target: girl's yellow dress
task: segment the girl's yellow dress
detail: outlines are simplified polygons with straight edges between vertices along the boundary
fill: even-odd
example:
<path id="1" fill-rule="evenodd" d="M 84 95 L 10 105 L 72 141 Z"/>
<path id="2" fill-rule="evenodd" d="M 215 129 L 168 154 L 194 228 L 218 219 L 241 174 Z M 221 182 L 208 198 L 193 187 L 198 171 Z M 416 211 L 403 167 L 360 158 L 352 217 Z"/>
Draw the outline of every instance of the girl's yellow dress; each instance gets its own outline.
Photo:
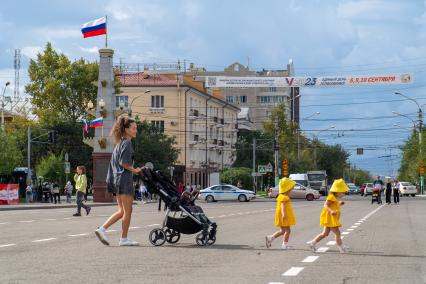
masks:
<path id="1" fill-rule="evenodd" d="M 291 226 L 296 224 L 296 220 L 292 207 L 290 198 L 288 196 L 281 194 L 279 194 L 276 200 L 277 200 L 276 208 L 275 221 L 275 226 L 284 227 Z M 285 203 L 285 214 L 286 218 L 287 219 L 283 220 L 282 215 L 281 205 L 284 201 Z"/>
<path id="2" fill-rule="evenodd" d="M 341 211 L 339 202 L 334 195 L 334 194 L 330 193 L 327 197 L 326 201 L 330 201 L 331 203 L 329 206 L 332 210 L 337 212 L 337 215 L 332 215 L 324 206 L 322 209 L 320 217 L 320 225 L 326 227 L 341 227 L 340 220 L 340 215 Z"/>

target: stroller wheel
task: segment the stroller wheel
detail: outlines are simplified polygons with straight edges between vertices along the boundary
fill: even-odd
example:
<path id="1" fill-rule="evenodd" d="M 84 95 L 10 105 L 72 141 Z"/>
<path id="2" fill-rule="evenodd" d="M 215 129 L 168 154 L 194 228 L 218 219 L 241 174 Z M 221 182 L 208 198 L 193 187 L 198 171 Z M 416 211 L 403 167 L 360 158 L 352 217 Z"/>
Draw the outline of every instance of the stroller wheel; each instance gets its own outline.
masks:
<path id="1" fill-rule="evenodd" d="M 167 242 L 173 244 L 178 242 L 180 238 L 180 234 L 179 232 L 169 228 L 168 227 L 165 231 L 165 237 Z"/>
<path id="2" fill-rule="evenodd" d="M 202 233 L 201 233 L 196 236 L 196 241 L 197 245 L 202 246 L 208 245 L 207 244 L 208 236 Z"/>
<path id="3" fill-rule="evenodd" d="M 217 237 L 213 236 L 209 238 L 208 237 L 207 244 L 208 245 L 213 245 L 215 243 L 216 239 L 216 238 Z"/>
<path id="4" fill-rule="evenodd" d="M 154 229 L 150 232 L 149 239 L 150 243 L 155 246 L 160 246 L 164 244 L 166 240 L 166 236 L 163 230 L 161 229 Z"/>

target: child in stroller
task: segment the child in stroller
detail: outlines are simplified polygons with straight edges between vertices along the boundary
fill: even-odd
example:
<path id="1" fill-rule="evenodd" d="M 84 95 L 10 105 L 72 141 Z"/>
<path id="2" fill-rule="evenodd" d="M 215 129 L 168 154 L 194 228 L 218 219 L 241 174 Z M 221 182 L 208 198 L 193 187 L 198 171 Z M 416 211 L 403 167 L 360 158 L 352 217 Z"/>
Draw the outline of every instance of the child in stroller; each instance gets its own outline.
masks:
<path id="1" fill-rule="evenodd" d="M 154 246 L 160 246 L 167 242 L 173 244 L 179 241 L 181 234 L 194 234 L 200 232 L 196 237 L 196 243 L 201 246 L 212 245 L 216 240 L 216 231 L 217 225 L 209 220 L 200 207 L 195 205 L 194 202 L 198 195 L 196 191 L 192 194 L 186 193 L 181 196 L 178 191 L 176 185 L 158 171 L 154 171 L 147 168 L 143 168 L 142 172 L 142 177 L 150 194 L 157 193 L 160 199 L 159 204 L 159 210 L 161 207 L 161 202 L 163 201 L 167 210 L 165 216 L 162 227 L 154 229 L 150 232 L 149 239 Z"/>

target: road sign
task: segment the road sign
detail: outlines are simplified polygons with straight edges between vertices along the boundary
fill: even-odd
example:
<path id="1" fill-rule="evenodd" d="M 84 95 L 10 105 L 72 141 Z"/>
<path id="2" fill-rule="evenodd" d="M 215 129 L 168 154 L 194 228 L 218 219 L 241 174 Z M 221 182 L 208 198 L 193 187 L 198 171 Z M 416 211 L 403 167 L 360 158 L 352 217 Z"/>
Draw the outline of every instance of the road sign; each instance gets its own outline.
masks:
<path id="1" fill-rule="evenodd" d="M 268 165 L 258 165 L 258 173 L 264 173 L 271 172 L 273 171 L 273 167 L 272 167 L 271 163 L 268 163 Z"/>
<path id="2" fill-rule="evenodd" d="M 286 159 L 285 158 L 282 162 L 282 175 L 285 177 L 289 176 L 288 175 L 288 160 Z"/>
<path id="3" fill-rule="evenodd" d="M 66 174 L 70 174 L 70 162 L 65 162 L 65 172 Z"/>
<path id="4" fill-rule="evenodd" d="M 64 157 L 66 162 L 70 161 L 69 160 L 69 154 L 67 153 L 66 152 Z"/>

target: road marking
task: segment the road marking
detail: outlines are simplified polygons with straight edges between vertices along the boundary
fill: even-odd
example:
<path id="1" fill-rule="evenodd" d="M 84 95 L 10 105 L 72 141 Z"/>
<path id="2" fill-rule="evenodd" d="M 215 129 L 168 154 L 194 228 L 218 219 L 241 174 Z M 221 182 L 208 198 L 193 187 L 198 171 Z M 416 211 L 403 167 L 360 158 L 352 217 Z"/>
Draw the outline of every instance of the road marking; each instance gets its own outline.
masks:
<path id="1" fill-rule="evenodd" d="M 5 247 L 15 246 L 17 244 L 3 244 L 5 245 L 0 245 L 0 248 Z"/>
<path id="2" fill-rule="evenodd" d="M 32 241 L 33 242 L 43 242 L 52 240 L 56 240 L 56 238 L 49 238 L 45 239 L 41 239 Z"/>
<path id="3" fill-rule="evenodd" d="M 348 228 L 347 231 L 353 231 L 355 229 L 351 228 Z"/>
<path id="4" fill-rule="evenodd" d="M 0 223 L 0 225 L 10 224 L 7 222 L 3 222 L 5 223 Z"/>
<path id="5" fill-rule="evenodd" d="M 358 226 L 362 224 L 360 222 L 356 222 L 358 223 L 356 223 L 354 224 Z"/>
<path id="6" fill-rule="evenodd" d="M 302 262 L 307 263 L 311 263 L 315 261 L 320 257 L 318 256 L 310 256 L 306 257 L 303 261 L 302 259 Z"/>
<path id="7" fill-rule="evenodd" d="M 82 233 L 81 234 L 67 235 L 70 237 L 87 236 L 89 235 L 89 233 Z"/>
<path id="8" fill-rule="evenodd" d="M 269 284 L 284 284 L 284 282 L 269 282 Z"/>
<path id="9" fill-rule="evenodd" d="M 135 227 L 131 227 L 128 229 L 140 229 L 140 227 L 134 226 Z"/>
<path id="10" fill-rule="evenodd" d="M 329 247 L 321 247 L 317 249 L 316 248 L 316 252 L 324 253 L 325 252 L 329 250 Z"/>
<path id="11" fill-rule="evenodd" d="M 327 245 L 336 245 L 336 241 L 330 241 L 325 244 Z"/>
<path id="12" fill-rule="evenodd" d="M 21 223 L 30 223 L 35 221 L 33 220 L 26 220 L 22 221 L 18 221 Z"/>
<path id="13" fill-rule="evenodd" d="M 73 217 L 67 217 L 62 219 L 65 219 L 63 220 L 76 219 Z"/>
<path id="14" fill-rule="evenodd" d="M 222 218 L 227 216 L 225 215 L 219 215 L 221 216 L 217 216 L 217 218 Z"/>
<path id="15" fill-rule="evenodd" d="M 147 225 L 146 227 L 158 226 L 161 224 L 149 224 L 151 225 Z"/>
<path id="16" fill-rule="evenodd" d="M 57 219 L 40 219 L 43 221 L 54 221 Z"/>
<path id="17" fill-rule="evenodd" d="M 284 273 L 283 272 L 282 276 L 296 276 L 305 268 L 303 267 L 292 267 Z"/>
<path id="18" fill-rule="evenodd" d="M 346 232 L 346 231 L 341 234 L 346 235 L 350 234 L 350 232 Z"/>
<path id="19" fill-rule="evenodd" d="M 359 226 L 353 225 L 355 226 L 351 226 L 351 228 L 357 228 Z"/>
<path id="20" fill-rule="evenodd" d="M 115 232 L 119 230 L 113 229 L 109 229 L 111 230 L 106 230 L 107 233 L 111 232 Z"/>

